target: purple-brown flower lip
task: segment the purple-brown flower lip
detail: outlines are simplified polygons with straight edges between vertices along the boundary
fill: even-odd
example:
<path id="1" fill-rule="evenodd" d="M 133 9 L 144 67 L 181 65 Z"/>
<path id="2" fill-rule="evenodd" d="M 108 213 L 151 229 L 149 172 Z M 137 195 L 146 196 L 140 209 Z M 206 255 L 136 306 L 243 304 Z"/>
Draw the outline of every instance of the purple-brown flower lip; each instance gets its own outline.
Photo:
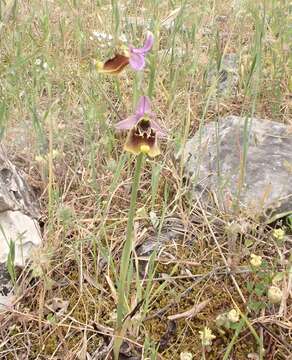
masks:
<path id="1" fill-rule="evenodd" d="M 148 97 L 142 96 L 139 100 L 136 111 L 133 115 L 120 122 L 116 124 L 116 128 L 120 130 L 130 130 L 128 134 L 124 149 L 136 155 L 142 152 L 147 153 L 150 157 L 154 157 L 160 154 L 160 150 L 158 146 L 157 138 L 166 136 L 166 131 L 160 127 L 160 126 L 154 119 L 154 113 L 151 112 L 151 103 Z"/>

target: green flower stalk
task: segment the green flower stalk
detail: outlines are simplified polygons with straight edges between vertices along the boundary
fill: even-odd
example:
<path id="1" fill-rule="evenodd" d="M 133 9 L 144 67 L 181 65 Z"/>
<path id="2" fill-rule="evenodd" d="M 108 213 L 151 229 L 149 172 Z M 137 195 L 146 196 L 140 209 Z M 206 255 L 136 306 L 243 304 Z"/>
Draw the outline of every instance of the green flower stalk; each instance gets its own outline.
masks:
<path id="1" fill-rule="evenodd" d="M 124 146 L 124 150 L 137 155 L 137 159 L 136 164 L 131 193 L 130 206 L 128 217 L 126 237 L 122 253 L 119 278 L 118 289 L 117 322 L 114 343 L 114 356 L 116 360 L 119 360 L 119 350 L 123 340 L 123 336 L 127 330 L 126 315 L 129 311 L 128 301 L 130 290 L 130 284 L 131 280 L 129 274 L 133 246 L 134 224 L 134 219 L 136 207 L 137 197 L 144 157 L 146 153 L 149 157 L 154 157 L 160 154 L 160 150 L 157 143 L 157 138 L 165 136 L 166 133 L 155 120 L 155 116 L 151 110 L 150 98 L 143 96 L 139 100 L 137 108 L 134 114 L 126 119 L 116 124 L 117 130 L 128 130 L 128 134 L 126 142 Z"/>
<path id="2" fill-rule="evenodd" d="M 131 193 L 130 206 L 128 217 L 126 237 L 122 253 L 121 260 L 118 290 L 117 320 L 117 325 L 115 334 L 114 347 L 114 355 L 115 359 L 119 360 L 119 352 L 123 339 L 123 335 L 126 330 L 124 324 L 124 319 L 128 311 L 128 303 L 127 301 L 129 293 L 129 285 L 130 287 L 128 276 L 131 257 L 133 247 L 134 221 L 135 211 L 136 209 L 137 195 L 139 188 L 140 179 L 144 156 L 142 151 L 137 158 Z"/>

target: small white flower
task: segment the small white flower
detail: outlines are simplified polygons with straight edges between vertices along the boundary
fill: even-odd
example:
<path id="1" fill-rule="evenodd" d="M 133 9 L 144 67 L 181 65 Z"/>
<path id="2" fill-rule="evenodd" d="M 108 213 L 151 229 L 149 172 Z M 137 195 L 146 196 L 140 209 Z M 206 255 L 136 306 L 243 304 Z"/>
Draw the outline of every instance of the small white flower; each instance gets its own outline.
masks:
<path id="1" fill-rule="evenodd" d="M 35 161 L 39 163 L 45 163 L 45 161 L 46 161 L 44 157 L 40 155 L 38 155 L 35 157 Z"/>
<path id="2" fill-rule="evenodd" d="M 213 334 L 212 333 L 211 329 L 207 327 L 206 327 L 201 331 L 199 331 L 201 341 L 203 346 L 211 346 L 212 344 L 212 340 L 216 338 L 217 337 Z"/>
<path id="3" fill-rule="evenodd" d="M 183 352 L 181 353 L 180 354 L 180 360 L 192 360 L 193 358 L 193 354 L 189 352 Z"/>
<path id="4" fill-rule="evenodd" d="M 39 58 L 37 58 L 35 61 L 35 65 L 39 66 L 40 64 L 41 66 L 42 60 Z"/>
<path id="5" fill-rule="evenodd" d="M 279 228 L 278 229 L 274 229 L 273 232 L 273 236 L 276 240 L 280 240 L 280 241 L 284 239 L 285 233 L 285 231 L 283 229 Z"/>
<path id="6" fill-rule="evenodd" d="M 116 321 L 117 319 L 117 312 L 114 310 L 113 310 L 110 315 L 110 321 Z"/>
<path id="7" fill-rule="evenodd" d="M 46 62 L 44 63 L 43 64 L 43 69 L 46 70 L 47 70 L 49 66 L 48 65 Z"/>
<path id="8" fill-rule="evenodd" d="M 98 41 L 106 41 L 110 42 L 113 38 L 112 35 L 102 32 L 94 31 L 92 31 L 93 36 L 97 38 Z"/>
<path id="9" fill-rule="evenodd" d="M 52 152 L 52 158 L 55 159 L 59 156 L 60 153 L 59 152 L 57 149 L 53 149 Z"/>
<path id="10" fill-rule="evenodd" d="M 222 313 L 224 314 L 220 314 L 217 316 L 215 321 L 217 326 L 220 327 L 225 326 L 228 322 L 228 321 L 226 313 Z"/>
<path id="11" fill-rule="evenodd" d="M 254 267 L 256 268 L 261 266 L 262 262 L 262 257 L 254 254 L 251 254 L 250 259 L 250 264 Z"/>
<path id="12" fill-rule="evenodd" d="M 268 290 L 268 295 L 269 301 L 273 304 L 277 304 L 281 302 L 283 295 L 282 290 L 279 288 L 275 286 L 270 286 Z"/>
<path id="13" fill-rule="evenodd" d="M 235 309 L 233 309 L 229 311 L 227 315 L 228 320 L 232 323 L 234 323 L 238 322 L 240 317 L 238 311 Z"/>
<path id="14" fill-rule="evenodd" d="M 94 36 L 98 38 L 100 37 L 100 33 L 96 31 L 92 31 L 93 36 Z"/>
<path id="15" fill-rule="evenodd" d="M 127 42 L 127 38 L 125 34 L 122 34 L 119 38 L 119 40 L 125 43 Z"/>
<path id="16" fill-rule="evenodd" d="M 25 93 L 25 92 L 23 89 L 19 94 L 19 98 L 20 98 L 24 97 Z"/>

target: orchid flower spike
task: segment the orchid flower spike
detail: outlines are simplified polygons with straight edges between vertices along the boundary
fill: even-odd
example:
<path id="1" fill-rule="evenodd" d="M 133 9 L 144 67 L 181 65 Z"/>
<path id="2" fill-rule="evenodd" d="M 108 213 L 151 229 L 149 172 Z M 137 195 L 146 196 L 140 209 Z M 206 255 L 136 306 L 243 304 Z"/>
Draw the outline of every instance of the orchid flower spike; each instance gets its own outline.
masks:
<path id="1" fill-rule="evenodd" d="M 122 49 L 121 53 L 117 53 L 113 58 L 108 60 L 104 63 L 97 62 L 97 68 L 98 72 L 102 73 L 113 74 L 111 75 L 119 74 L 129 63 L 133 70 L 138 71 L 144 69 L 145 65 L 145 58 L 147 54 L 151 49 L 154 42 L 154 38 L 153 34 L 149 31 L 146 36 L 146 40 L 142 48 L 135 48 L 131 45 L 128 47 Z"/>
<path id="2" fill-rule="evenodd" d="M 158 123 L 154 120 L 155 116 L 151 111 L 151 104 L 150 99 L 146 96 L 142 96 L 139 100 L 135 113 L 129 117 L 124 120 L 117 123 L 115 127 L 119 130 L 129 130 L 126 142 L 124 146 L 125 150 L 134 154 L 137 155 L 143 152 L 147 154 L 151 157 L 154 157 L 160 154 L 160 150 L 158 146 L 158 142 L 157 139 L 166 136 L 166 131 L 162 129 Z"/>

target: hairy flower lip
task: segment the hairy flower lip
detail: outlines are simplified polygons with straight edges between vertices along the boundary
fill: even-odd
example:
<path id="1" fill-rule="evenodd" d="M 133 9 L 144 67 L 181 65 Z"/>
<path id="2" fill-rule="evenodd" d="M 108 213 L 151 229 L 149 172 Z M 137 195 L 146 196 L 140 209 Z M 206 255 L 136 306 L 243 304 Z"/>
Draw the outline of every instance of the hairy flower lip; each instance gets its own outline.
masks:
<path id="1" fill-rule="evenodd" d="M 160 150 L 157 144 L 157 135 L 155 131 L 151 128 L 151 124 L 149 120 L 142 118 L 129 132 L 127 138 L 124 148 L 127 151 L 137 155 L 142 152 L 147 153 L 150 157 L 154 157 L 160 154 Z"/>
<path id="2" fill-rule="evenodd" d="M 98 72 L 103 73 L 107 73 L 115 75 L 115 74 L 119 74 L 129 63 L 129 59 L 126 55 L 116 54 L 114 57 L 108 60 L 104 63 L 98 63 L 97 66 Z"/>
<path id="3" fill-rule="evenodd" d="M 117 123 L 115 127 L 119 130 L 129 130 L 124 149 L 136 155 L 140 154 L 141 152 L 146 153 L 151 157 L 154 157 L 160 154 L 160 150 L 158 146 L 158 138 L 166 135 L 166 133 L 154 119 L 154 115 L 151 111 L 151 104 L 150 99 L 146 96 L 141 96 L 138 102 L 137 107 L 135 113 L 124 120 Z"/>

